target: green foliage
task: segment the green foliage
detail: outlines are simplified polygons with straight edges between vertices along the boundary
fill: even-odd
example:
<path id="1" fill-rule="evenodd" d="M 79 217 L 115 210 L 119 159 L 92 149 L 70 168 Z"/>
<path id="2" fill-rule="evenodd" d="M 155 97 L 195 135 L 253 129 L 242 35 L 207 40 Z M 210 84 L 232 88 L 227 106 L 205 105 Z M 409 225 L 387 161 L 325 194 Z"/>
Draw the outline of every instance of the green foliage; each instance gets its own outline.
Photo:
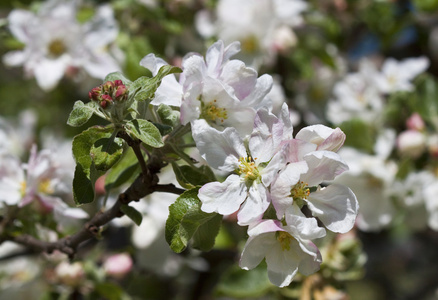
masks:
<path id="1" fill-rule="evenodd" d="M 169 126 L 174 127 L 179 124 L 180 116 L 180 115 L 179 111 L 177 111 L 173 110 L 170 106 L 164 104 L 160 104 L 157 109 L 157 113 L 162 123 Z"/>
<path id="2" fill-rule="evenodd" d="M 373 151 L 374 143 L 376 136 L 375 132 L 373 128 L 363 121 L 358 119 L 354 119 L 342 123 L 340 127 L 345 133 L 347 138 L 344 145 L 354 147 L 368 153 L 372 153 Z"/>
<path id="3" fill-rule="evenodd" d="M 210 167 L 204 165 L 198 168 L 196 168 L 186 165 L 180 166 L 176 163 L 172 161 L 172 166 L 177 180 L 180 185 L 188 190 L 197 186 L 201 186 L 209 182 L 215 181 L 216 179 L 214 174 Z"/>
<path id="4" fill-rule="evenodd" d="M 116 143 L 113 137 L 113 129 L 110 127 L 102 127 L 94 126 L 84 131 L 73 139 L 73 154 L 77 164 L 73 181 L 73 189 L 74 199 L 77 204 L 89 203 L 94 200 L 94 187 L 95 181 L 119 159 L 121 154 L 121 146 L 120 141 Z M 103 145 L 101 141 L 106 142 Z"/>
<path id="5" fill-rule="evenodd" d="M 185 192 L 177 198 L 176 202 L 169 207 L 169 216 L 166 223 L 166 230 L 165 234 L 166 240 L 174 252 L 179 253 L 183 251 L 187 247 L 190 240 L 193 239 L 193 247 L 206 251 L 210 250 L 214 245 L 214 241 L 219 231 L 221 223 L 222 217 L 221 215 L 214 213 L 207 213 L 200 211 L 201 203 L 197 195 L 198 193 L 198 187 Z"/>
<path id="6" fill-rule="evenodd" d="M 68 119 L 67 124 L 74 127 L 78 127 L 83 125 L 92 117 L 93 113 L 99 114 L 99 113 L 93 102 L 90 102 L 86 104 L 79 100 L 74 103 L 73 109 L 70 114 Z"/>
<path id="7" fill-rule="evenodd" d="M 134 119 L 126 123 L 126 130 L 130 136 L 135 138 L 152 147 L 157 148 L 164 146 L 161 135 L 159 129 L 150 122 L 146 120 L 142 119 Z"/>
<path id="8" fill-rule="evenodd" d="M 123 204 L 122 206 L 121 204 L 120 210 L 125 214 L 132 220 L 133 220 L 136 225 L 140 226 L 140 225 L 142 221 L 142 214 L 133 207 L 125 204 Z"/>
<path id="9" fill-rule="evenodd" d="M 138 174 L 140 170 L 140 166 L 134 152 L 133 152 L 132 148 L 128 148 L 124 151 L 123 156 L 108 172 L 105 178 L 105 188 L 108 192 L 111 189 L 116 188 L 127 182 L 133 181 L 133 180 Z"/>
<path id="10" fill-rule="evenodd" d="M 248 271 L 241 269 L 237 266 L 234 265 L 224 274 L 216 288 L 217 295 L 238 298 L 250 298 L 259 297 L 266 294 L 270 290 L 272 289 L 272 285 L 269 280 L 267 275 L 265 263 L 261 263 L 255 268 Z"/>

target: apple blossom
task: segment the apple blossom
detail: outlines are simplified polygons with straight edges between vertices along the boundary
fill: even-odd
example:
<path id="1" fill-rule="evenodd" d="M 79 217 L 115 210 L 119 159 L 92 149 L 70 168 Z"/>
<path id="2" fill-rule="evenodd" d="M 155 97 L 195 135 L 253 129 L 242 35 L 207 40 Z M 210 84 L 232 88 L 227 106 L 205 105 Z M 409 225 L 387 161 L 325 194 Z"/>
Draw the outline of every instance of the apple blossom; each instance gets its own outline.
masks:
<path id="1" fill-rule="evenodd" d="M 240 267 L 246 270 L 253 269 L 265 258 L 267 263 L 268 275 L 271 282 L 279 287 L 283 287 L 289 285 L 298 271 L 304 275 L 310 275 L 318 270 L 322 260 L 321 255 L 317 247 L 310 241 L 325 236 L 325 230 L 317 226 L 317 220 L 305 217 L 300 210 L 290 206 L 286 215 L 286 226 L 277 220 L 262 220 L 251 226 L 248 232 L 249 237 L 244 247 L 240 260 Z"/>
<path id="2" fill-rule="evenodd" d="M 348 169 L 348 167 L 338 154 L 330 151 L 316 150 L 316 145 L 299 140 L 291 140 L 284 144 L 279 153 L 284 157 L 287 164 L 278 174 L 271 186 L 271 192 L 272 202 L 276 210 L 278 219 L 282 219 L 288 207 L 293 206 L 300 209 L 305 205 L 309 208 L 313 216 L 318 217 L 325 226 L 331 231 L 343 233 L 347 232 L 353 227 L 358 211 L 358 204 L 354 193 L 346 186 L 334 184 L 321 188 L 320 184 L 325 181 L 330 181 L 335 179 L 339 175 Z"/>
<path id="3" fill-rule="evenodd" d="M 114 18 L 112 8 L 108 5 L 103 5 L 98 8 L 93 19 L 83 24 L 79 23 L 76 18 L 78 1 L 65 1 L 51 0 L 44 3 L 36 14 L 30 11 L 20 9 L 14 10 L 8 15 L 9 27 L 13 35 L 21 42 L 25 44 L 25 49 L 6 53 L 3 60 L 6 65 L 13 66 L 24 66 L 25 74 L 36 78 L 38 85 L 44 90 L 48 91 L 54 88 L 63 77 L 73 69 L 84 69 L 91 77 L 103 79 L 108 73 L 120 70 L 119 62 L 115 57 L 119 55 L 120 50 L 113 45 L 119 29 Z"/>

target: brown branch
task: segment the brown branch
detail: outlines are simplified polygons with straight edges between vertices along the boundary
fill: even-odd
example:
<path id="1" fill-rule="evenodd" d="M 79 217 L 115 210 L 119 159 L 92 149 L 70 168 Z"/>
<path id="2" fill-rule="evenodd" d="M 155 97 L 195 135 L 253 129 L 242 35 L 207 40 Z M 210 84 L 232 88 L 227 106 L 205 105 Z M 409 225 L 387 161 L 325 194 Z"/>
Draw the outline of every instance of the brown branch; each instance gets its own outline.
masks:
<path id="1" fill-rule="evenodd" d="M 23 245 L 30 248 L 35 251 L 51 253 L 56 249 L 66 254 L 71 258 L 73 258 L 80 244 L 85 241 L 98 236 L 102 226 L 114 219 L 124 215 L 120 209 L 121 205 L 136 201 L 158 190 L 163 189 L 158 185 L 157 166 L 161 163 L 151 160 L 147 167 L 147 176 L 140 174 L 127 190 L 119 195 L 117 200 L 113 206 L 108 210 L 104 212 L 99 212 L 90 220 L 76 233 L 54 242 L 41 241 L 34 237 L 29 235 L 24 235 L 14 236 L 10 235 L 2 237 L 2 241 L 9 240 Z M 174 190 L 170 186 L 168 190 Z"/>
<path id="2" fill-rule="evenodd" d="M 140 147 L 141 141 L 132 139 L 131 136 L 124 131 L 120 131 L 117 135 L 119 137 L 126 141 L 126 142 L 133 150 L 138 160 L 144 176 L 148 176 L 149 169 L 148 169 L 142 153 Z"/>
<path id="3" fill-rule="evenodd" d="M 154 187 L 154 191 L 159 192 L 165 192 L 169 193 L 178 194 L 178 195 L 182 194 L 185 190 L 177 187 L 173 184 L 158 185 L 158 184 Z"/>

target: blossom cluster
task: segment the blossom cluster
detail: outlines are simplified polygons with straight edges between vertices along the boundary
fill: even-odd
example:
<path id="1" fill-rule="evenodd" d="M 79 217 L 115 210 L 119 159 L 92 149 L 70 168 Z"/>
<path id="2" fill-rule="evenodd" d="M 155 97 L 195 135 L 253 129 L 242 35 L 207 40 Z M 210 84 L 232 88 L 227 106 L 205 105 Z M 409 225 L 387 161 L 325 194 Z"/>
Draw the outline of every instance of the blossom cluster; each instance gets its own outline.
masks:
<path id="1" fill-rule="evenodd" d="M 325 237 L 326 229 L 339 233 L 346 233 L 353 227 L 358 210 L 358 204 L 354 193 L 345 185 L 327 184 L 349 168 L 337 152 L 344 143 L 345 135 L 339 128 L 333 129 L 323 125 L 314 125 L 303 128 L 293 138 L 293 128 L 288 106 L 284 103 L 278 115 L 273 114 L 268 94 L 272 84 L 272 78 L 268 75 L 258 76 L 257 72 L 240 61 L 230 58 L 239 51 L 239 43 L 235 42 L 225 47 L 223 41 L 218 41 L 208 49 L 205 59 L 197 54 L 186 56 L 182 64 L 183 71 L 178 83 L 175 78 L 168 79 L 179 85 L 178 101 L 165 95 L 166 91 L 157 91 L 156 100 L 161 98 L 161 103 L 168 104 L 181 103 L 181 123 L 191 123 L 192 135 L 198 150 L 208 165 L 227 176 L 223 182 L 210 182 L 201 187 L 198 194 L 204 212 L 231 215 L 237 212 L 237 223 L 242 226 L 249 226 L 249 238 L 243 251 L 240 264 L 243 269 L 252 269 L 266 257 L 270 281 L 281 287 L 289 285 L 297 272 L 308 275 L 318 270 L 321 262 L 321 255 L 313 240 Z M 163 63 L 150 54 L 141 63 L 154 71 L 157 63 Z M 268 209 L 272 205 L 276 214 L 269 214 Z M 325 227 L 317 226 L 319 219 Z"/>

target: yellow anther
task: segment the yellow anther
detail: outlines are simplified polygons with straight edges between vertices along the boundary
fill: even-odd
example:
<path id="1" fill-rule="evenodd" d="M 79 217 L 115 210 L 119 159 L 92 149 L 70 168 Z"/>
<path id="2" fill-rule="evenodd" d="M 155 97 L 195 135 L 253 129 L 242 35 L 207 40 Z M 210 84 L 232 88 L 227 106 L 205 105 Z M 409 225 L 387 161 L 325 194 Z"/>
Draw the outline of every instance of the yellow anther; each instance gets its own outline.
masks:
<path id="1" fill-rule="evenodd" d="M 38 186 L 38 192 L 44 194 L 53 194 L 54 192 L 53 187 L 51 185 L 51 181 L 48 179 L 43 179 Z"/>
<path id="2" fill-rule="evenodd" d="M 206 119 L 210 121 L 214 121 L 219 120 L 223 124 L 224 120 L 228 118 L 227 111 L 225 108 L 221 108 L 216 106 L 215 103 L 218 101 L 216 100 L 213 101 L 205 105 L 204 106 L 202 110 L 202 116 Z"/>
<path id="3" fill-rule="evenodd" d="M 245 179 L 250 180 L 256 180 L 260 175 L 254 160 L 250 156 L 245 158 L 243 157 L 242 156 L 239 160 L 240 164 L 239 163 L 239 168 L 237 171 L 239 175 L 244 174 L 245 174 Z"/>
<path id="4" fill-rule="evenodd" d="M 294 239 L 288 232 L 282 231 L 278 231 L 277 234 L 277 239 L 280 243 L 283 251 L 287 250 L 288 252 L 290 249 L 290 244 L 292 239 Z"/>
<path id="5" fill-rule="evenodd" d="M 307 183 L 300 181 L 291 189 L 291 194 L 290 196 L 295 199 L 307 199 L 310 193 L 310 190 Z"/>

